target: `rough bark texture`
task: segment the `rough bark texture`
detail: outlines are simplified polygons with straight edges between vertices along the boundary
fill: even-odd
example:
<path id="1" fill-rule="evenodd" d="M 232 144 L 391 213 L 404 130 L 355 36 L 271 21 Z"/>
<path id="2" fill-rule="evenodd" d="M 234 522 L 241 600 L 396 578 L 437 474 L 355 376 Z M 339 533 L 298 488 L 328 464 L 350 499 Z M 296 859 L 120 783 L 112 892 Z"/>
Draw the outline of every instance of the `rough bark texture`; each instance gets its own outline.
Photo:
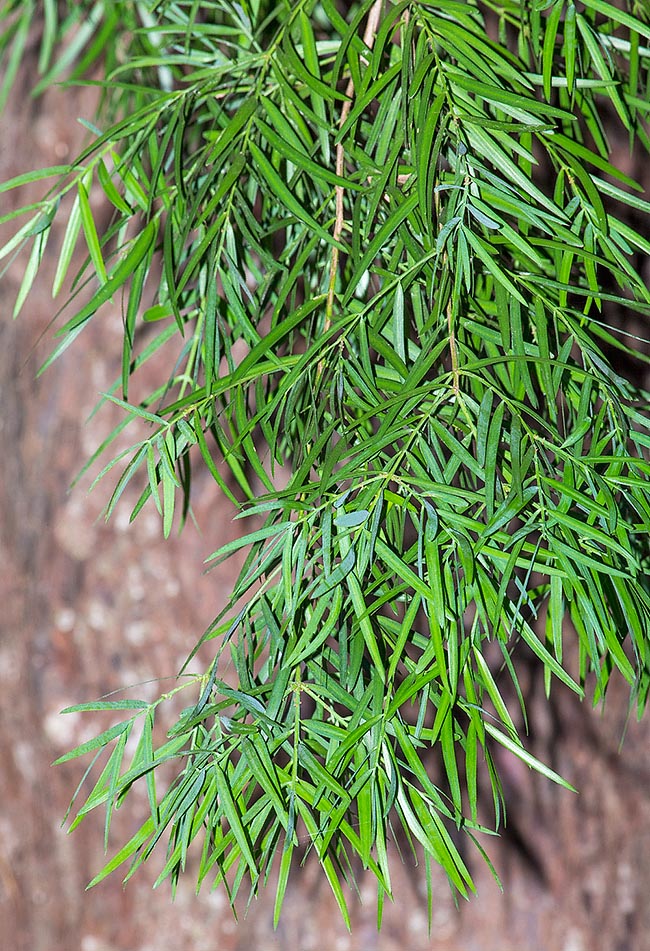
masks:
<path id="1" fill-rule="evenodd" d="M 58 826 L 81 772 L 77 764 L 51 769 L 50 762 L 97 728 L 91 717 L 59 717 L 58 710 L 125 685 L 173 674 L 201 631 L 220 608 L 235 568 L 202 576 L 202 559 L 234 533 L 228 504 L 207 484 L 198 486 L 196 506 L 202 537 L 190 525 L 182 537 L 163 544 L 157 516 L 146 511 L 129 527 L 126 505 L 108 526 L 97 520 L 104 496 L 101 489 L 87 498 L 83 488 L 67 493 L 69 483 L 112 419 L 109 411 L 88 427 L 83 420 L 118 371 L 120 315 L 109 314 L 92 326 L 43 378 L 35 380 L 35 370 L 52 342 L 47 330 L 54 310 L 44 279 L 16 325 L 9 320 L 16 270 L 1 284 L 0 381 L 2 448 L 0 455 L 0 832 L 0 932 L 3 946 L 18 951 L 77 949 L 84 951 L 252 951 L 258 949 L 357 951 L 434 948 L 443 951 L 638 951 L 650 947 L 650 763 L 650 722 L 630 724 L 621 754 L 618 749 L 626 718 L 626 696 L 615 683 L 603 716 L 558 689 L 549 707 L 532 668 L 530 681 L 532 749 L 581 790 L 578 797 L 552 786 L 511 761 L 504 761 L 511 810 L 506 835 L 489 850 L 506 885 L 503 896 L 477 861 L 478 897 L 457 911 L 443 878 L 437 886 L 431 938 L 427 935 L 424 872 L 394 859 L 396 902 L 386 909 L 384 930 L 377 935 L 371 881 L 362 905 L 353 900 L 353 933 L 348 936 L 323 878 L 310 860 L 294 877 L 279 930 L 272 931 L 272 893 L 264 895 L 235 923 L 222 891 L 194 896 L 188 876 L 173 905 L 165 887 L 152 893 L 153 872 L 145 871 L 123 890 L 117 876 L 88 893 L 83 887 L 103 863 L 101 819 L 92 817 L 69 839 Z M 77 146 L 74 117 L 93 113 L 89 95 L 55 91 L 36 103 L 18 94 L 2 123 L 0 178 L 60 160 Z M 147 808 L 143 798 L 118 814 L 117 831 L 126 837 Z M 139 691 L 152 697 L 160 686 L 153 682 Z"/>

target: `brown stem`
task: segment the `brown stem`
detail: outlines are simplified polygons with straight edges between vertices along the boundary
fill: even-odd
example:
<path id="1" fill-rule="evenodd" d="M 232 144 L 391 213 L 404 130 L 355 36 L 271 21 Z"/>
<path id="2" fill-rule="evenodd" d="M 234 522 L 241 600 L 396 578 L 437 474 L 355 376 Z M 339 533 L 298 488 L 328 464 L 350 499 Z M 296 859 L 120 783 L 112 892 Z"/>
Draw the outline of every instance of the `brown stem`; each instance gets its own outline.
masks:
<path id="1" fill-rule="evenodd" d="M 339 250 L 335 243 L 332 251 L 326 309 L 325 331 L 330 326 L 333 311 L 335 287 L 339 260 Z M 372 48 L 381 16 L 384 0 L 376 0 L 369 12 L 363 38 L 364 42 L 368 49 Z M 335 242 L 339 242 L 342 234 L 344 222 L 344 185 L 336 185 L 335 190 L 335 219 L 333 231 L 333 238 Z M 343 128 L 351 109 L 354 90 L 354 84 L 352 76 L 348 82 L 345 92 L 346 98 L 341 111 L 339 130 Z M 343 143 L 339 142 L 336 147 L 336 158 L 335 169 L 337 176 L 343 178 L 345 157 Z M 362 60 L 367 65 L 368 60 Z"/>
<path id="2" fill-rule="evenodd" d="M 456 338 L 454 327 L 454 318 L 452 302 L 450 301 L 447 306 L 447 313 L 449 337 L 449 342 L 451 361 L 453 388 L 456 397 L 459 397 L 459 371 L 458 354 Z"/>

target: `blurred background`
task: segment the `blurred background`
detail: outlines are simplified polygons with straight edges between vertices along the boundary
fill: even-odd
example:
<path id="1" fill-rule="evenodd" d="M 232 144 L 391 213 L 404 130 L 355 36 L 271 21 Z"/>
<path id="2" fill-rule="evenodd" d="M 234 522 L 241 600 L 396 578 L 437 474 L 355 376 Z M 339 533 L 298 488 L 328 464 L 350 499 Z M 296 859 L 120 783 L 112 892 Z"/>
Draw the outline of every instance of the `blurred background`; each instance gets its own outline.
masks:
<path id="1" fill-rule="evenodd" d="M 0 945 L 13 951 L 263 951 L 270 949 L 353 951 L 643 951 L 650 946 L 650 721 L 627 724 L 626 692 L 614 681 L 604 711 L 595 712 L 555 685 L 550 706 L 532 666 L 528 685 L 531 750 L 579 789 L 578 796 L 554 786 L 511 759 L 502 762 L 510 810 L 505 832 L 489 851 L 505 887 L 502 894 L 479 859 L 473 859 L 479 895 L 457 909 L 443 876 L 436 885 L 431 932 L 428 936 L 424 869 L 394 851 L 395 902 L 385 910 L 383 930 L 377 934 L 373 884 L 350 896 L 354 931 L 347 933 L 323 875 L 309 859 L 293 876 L 279 929 L 272 929 L 273 888 L 233 917 L 222 890 L 194 895 L 191 869 L 173 904 L 168 887 L 150 889 L 159 869 L 143 870 L 123 888 L 119 872 L 88 893 L 84 887 L 103 864 L 103 817 L 91 815 L 71 837 L 61 829 L 61 820 L 86 765 L 81 759 L 53 769 L 52 760 L 104 728 L 92 715 L 59 716 L 65 706 L 93 699 L 126 685 L 140 684 L 134 693 L 148 700 L 166 688 L 159 679 L 172 676 L 223 603 L 237 572 L 234 563 L 203 575 L 203 559 L 236 533 L 229 504 L 198 478 L 195 506 L 202 536 L 190 522 L 183 534 L 164 543 L 157 514 L 146 509 L 130 527 L 128 499 L 107 526 L 100 515 L 110 484 L 87 493 L 89 479 L 70 492 L 72 478 L 119 417 L 108 409 L 87 424 L 90 411 L 118 374 L 122 331 L 118 310 L 93 323 L 55 365 L 37 381 L 36 370 L 51 349 L 54 308 L 50 292 L 55 255 L 17 323 L 10 320 L 21 269 L 13 266 L 0 287 L 0 766 Z M 23 63 L 23 76 L 0 123 L 0 181 L 33 168 L 64 162 L 74 154 L 84 133 L 76 118 L 93 116 L 93 91 L 53 90 L 40 100 L 29 98 L 29 63 Z M 113 847 L 124 843 L 146 815 L 147 801 L 134 798 L 116 817 Z M 635 169 L 623 142 L 617 161 L 650 184 L 648 164 Z M 30 198 L 12 192 L 1 195 L 0 216 Z"/>

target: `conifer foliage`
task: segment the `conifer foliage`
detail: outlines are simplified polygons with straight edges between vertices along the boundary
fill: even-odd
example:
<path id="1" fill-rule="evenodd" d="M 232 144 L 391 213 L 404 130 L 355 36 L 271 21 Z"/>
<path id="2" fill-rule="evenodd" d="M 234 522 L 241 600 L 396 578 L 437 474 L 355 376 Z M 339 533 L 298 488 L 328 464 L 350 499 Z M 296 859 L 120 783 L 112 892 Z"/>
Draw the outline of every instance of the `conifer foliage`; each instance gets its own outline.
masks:
<path id="1" fill-rule="evenodd" d="M 261 0 L 73 2 L 8 2 L 0 6 L 1 103 L 6 102 L 40 10 L 38 93 L 57 82 L 96 82 L 102 101 L 85 149 L 70 164 L 32 171 L 0 186 L 0 192 L 43 180 L 43 200 L 5 216 L 17 226 L 0 253 L 6 262 L 23 253 L 23 278 L 13 315 L 26 308 L 55 220 L 66 215 L 52 292 L 67 304 L 48 366 L 108 307 L 122 307 L 122 374 L 107 398 L 122 407 L 122 421 L 87 464 L 104 460 L 100 478 L 113 480 L 109 517 L 132 479 L 145 486 L 131 516 L 154 505 L 166 537 L 191 511 L 191 469 L 205 468 L 240 520 L 242 537 L 212 554 L 210 565 L 244 549 L 244 566 L 229 601 L 199 642 L 214 649 L 211 666 L 198 672 L 193 650 L 174 690 L 152 702 L 130 699 L 82 704 L 73 711 L 114 710 L 117 723 L 60 760 L 91 754 L 91 787 L 81 783 L 72 803 L 73 829 L 92 809 L 105 809 L 107 844 L 113 811 L 136 787 L 146 787 L 149 809 L 134 837 L 116 852 L 94 882 L 126 863 L 127 879 L 160 846 L 163 879 L 175 884 L 191 852 L 200 883 L 222 884 L 231 899 L 255 893 L 275 870 L 277 921 L 291 872 L 310 843 L 348 922 L 344 885 L 362 866 L 376 876 L 379 912 L 391 890 L 389 844 L 399 836 L 445 870 L 452 887 L 465 896 L 474 888 L 462 841 L 478 843 L 503 823 L 506 805 L 493 753 L 500 747 L 559 784 L 565 781 L 527 750 L 520 664 L 533 658 L 547 691 L 567 688 L 597 703 L 615 672 L 629 682 L 631 701 L 642 713 L 650 684 L 650 426 L 648 394 L 637 390 L 625 370 L 644 348 L 624 327 L 648 325 L 650 293 L 638 269 L 650 252 L 650 202 L 611 156 L 615 144 L 650 152 L 650 9 L 645 2 L 594 0 Z M 167 367 L 152 392 L 135 402 L 129 396 L 143 366 Z M 188 700 L 178 721 L 161 737 L 166 702 L 181 690 Z M 138 434 L 129 450 L 113 457 L 113 442 L 131 429 Z M 489 829 L 477 804 L 486 784 L 493 797 Z M 98 219 L 89 197 L 101 191 L 110 214 Z"/>

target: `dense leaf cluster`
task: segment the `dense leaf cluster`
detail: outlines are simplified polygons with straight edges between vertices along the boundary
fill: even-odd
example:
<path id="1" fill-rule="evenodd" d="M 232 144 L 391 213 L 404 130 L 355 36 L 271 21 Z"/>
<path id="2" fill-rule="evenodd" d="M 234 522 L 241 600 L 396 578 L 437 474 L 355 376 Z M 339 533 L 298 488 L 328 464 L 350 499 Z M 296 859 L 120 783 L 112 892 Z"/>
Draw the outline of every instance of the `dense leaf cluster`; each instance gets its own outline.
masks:
<path id="1" fill-rule="evenodd" d="M 342 880 L 354 876 L 354 856 L 377 875 L 379 902 L 391 891 L 387 847 L 396 827 L 441 867 L 462 895 L 474 887 L 452 827 L 476 838 L 479 784 L 490 782 L 497 828 L 505 810 L 493 752 L 498 744 L 553 780 L 563 781 L 526 751 L 520 733 L 526 717 L 517 666 L 526 653 L 536 658 L 548 692 L 553 679 L 600 700 L 615 669 L 627 680 L 640 711 L 647 700 L 650 621 L 650 428 L 647 397 L 615 370 L 616 353 L 632 353 L 617 326 L 623 312 L 650 315 L 650 293 L 636 267 L 650 248 L 646 235 L 650 204 L 612 159 L 612 134 L 650 151 L 650 14 L 645 3 L 427 0 L 180 2 L 44 3 L 40 88 L 66 75 L 77 82 L 102 61 L 103 113 L 87 147 L 71 165 L 24 174 L 1 190 L 51 175 L 57 182 L 0 253 L 5 257 L 31 247 L 15 309 L 20 311 L 39 268 L 60 201 L 71 195 L 52 293 L 68 288 L 68 270 L 80 245 L 88 257 L 72 285 L 72 313 L 60 330 L 54 360 L 109 301 L 123 301 L 123 374 L 109 397 L 124 408 L 124 420 L 97 452 L 92 464 L 132 422 L 146 430 L 100 474 L 123 462 L 107 514 L 137 473 L 147 480 L 132 517 L 149 501 L 160 511 L 165 536 L 189 510 L 191 465 L 203 465 L 245 521 L 247 534 L 213 554 L 215 563 L 244 547 L 247 557 L 230 602 L 201 640 L 217 644 L 211 669 L 186 681 L 196 696 L 161 746 L 153 738 L 157 702 L 96 703 L 73 709 L 128 709 L 128 718 L 61 759 L 114 748 L 73 824 L 105 805 L 107 837 L 113 808 L 141 781 L 149 791 L 150 817 L 95 880 L 131 859 L 131 874 L 163 839 L 168 853 L 160 878 L 178 879 L 193 841 L 199 844 L 198 878 L 225 882 L 233 901 L 245 881 L 253 894 L 278 860 L 277 915 L 301 839 L 308 836 L 347 920 Z M 4 99 L 28 36 L 35 3 L 3 4 Z M 163 355 L 170 373 L 137 406 L 129 403 L 130 380 L 144 364 Z M 113 211 L 109 226 L 99 227 L 88 198 L 100 188 Z M 164 763 L 176 776 L 161 795 L 155 777 Z M 126 743 L 133 730 L 141 730 L 136 752 L 125 765 Z M 88 303 L 73 306 L 79 289 L 91 287 Z"/>

